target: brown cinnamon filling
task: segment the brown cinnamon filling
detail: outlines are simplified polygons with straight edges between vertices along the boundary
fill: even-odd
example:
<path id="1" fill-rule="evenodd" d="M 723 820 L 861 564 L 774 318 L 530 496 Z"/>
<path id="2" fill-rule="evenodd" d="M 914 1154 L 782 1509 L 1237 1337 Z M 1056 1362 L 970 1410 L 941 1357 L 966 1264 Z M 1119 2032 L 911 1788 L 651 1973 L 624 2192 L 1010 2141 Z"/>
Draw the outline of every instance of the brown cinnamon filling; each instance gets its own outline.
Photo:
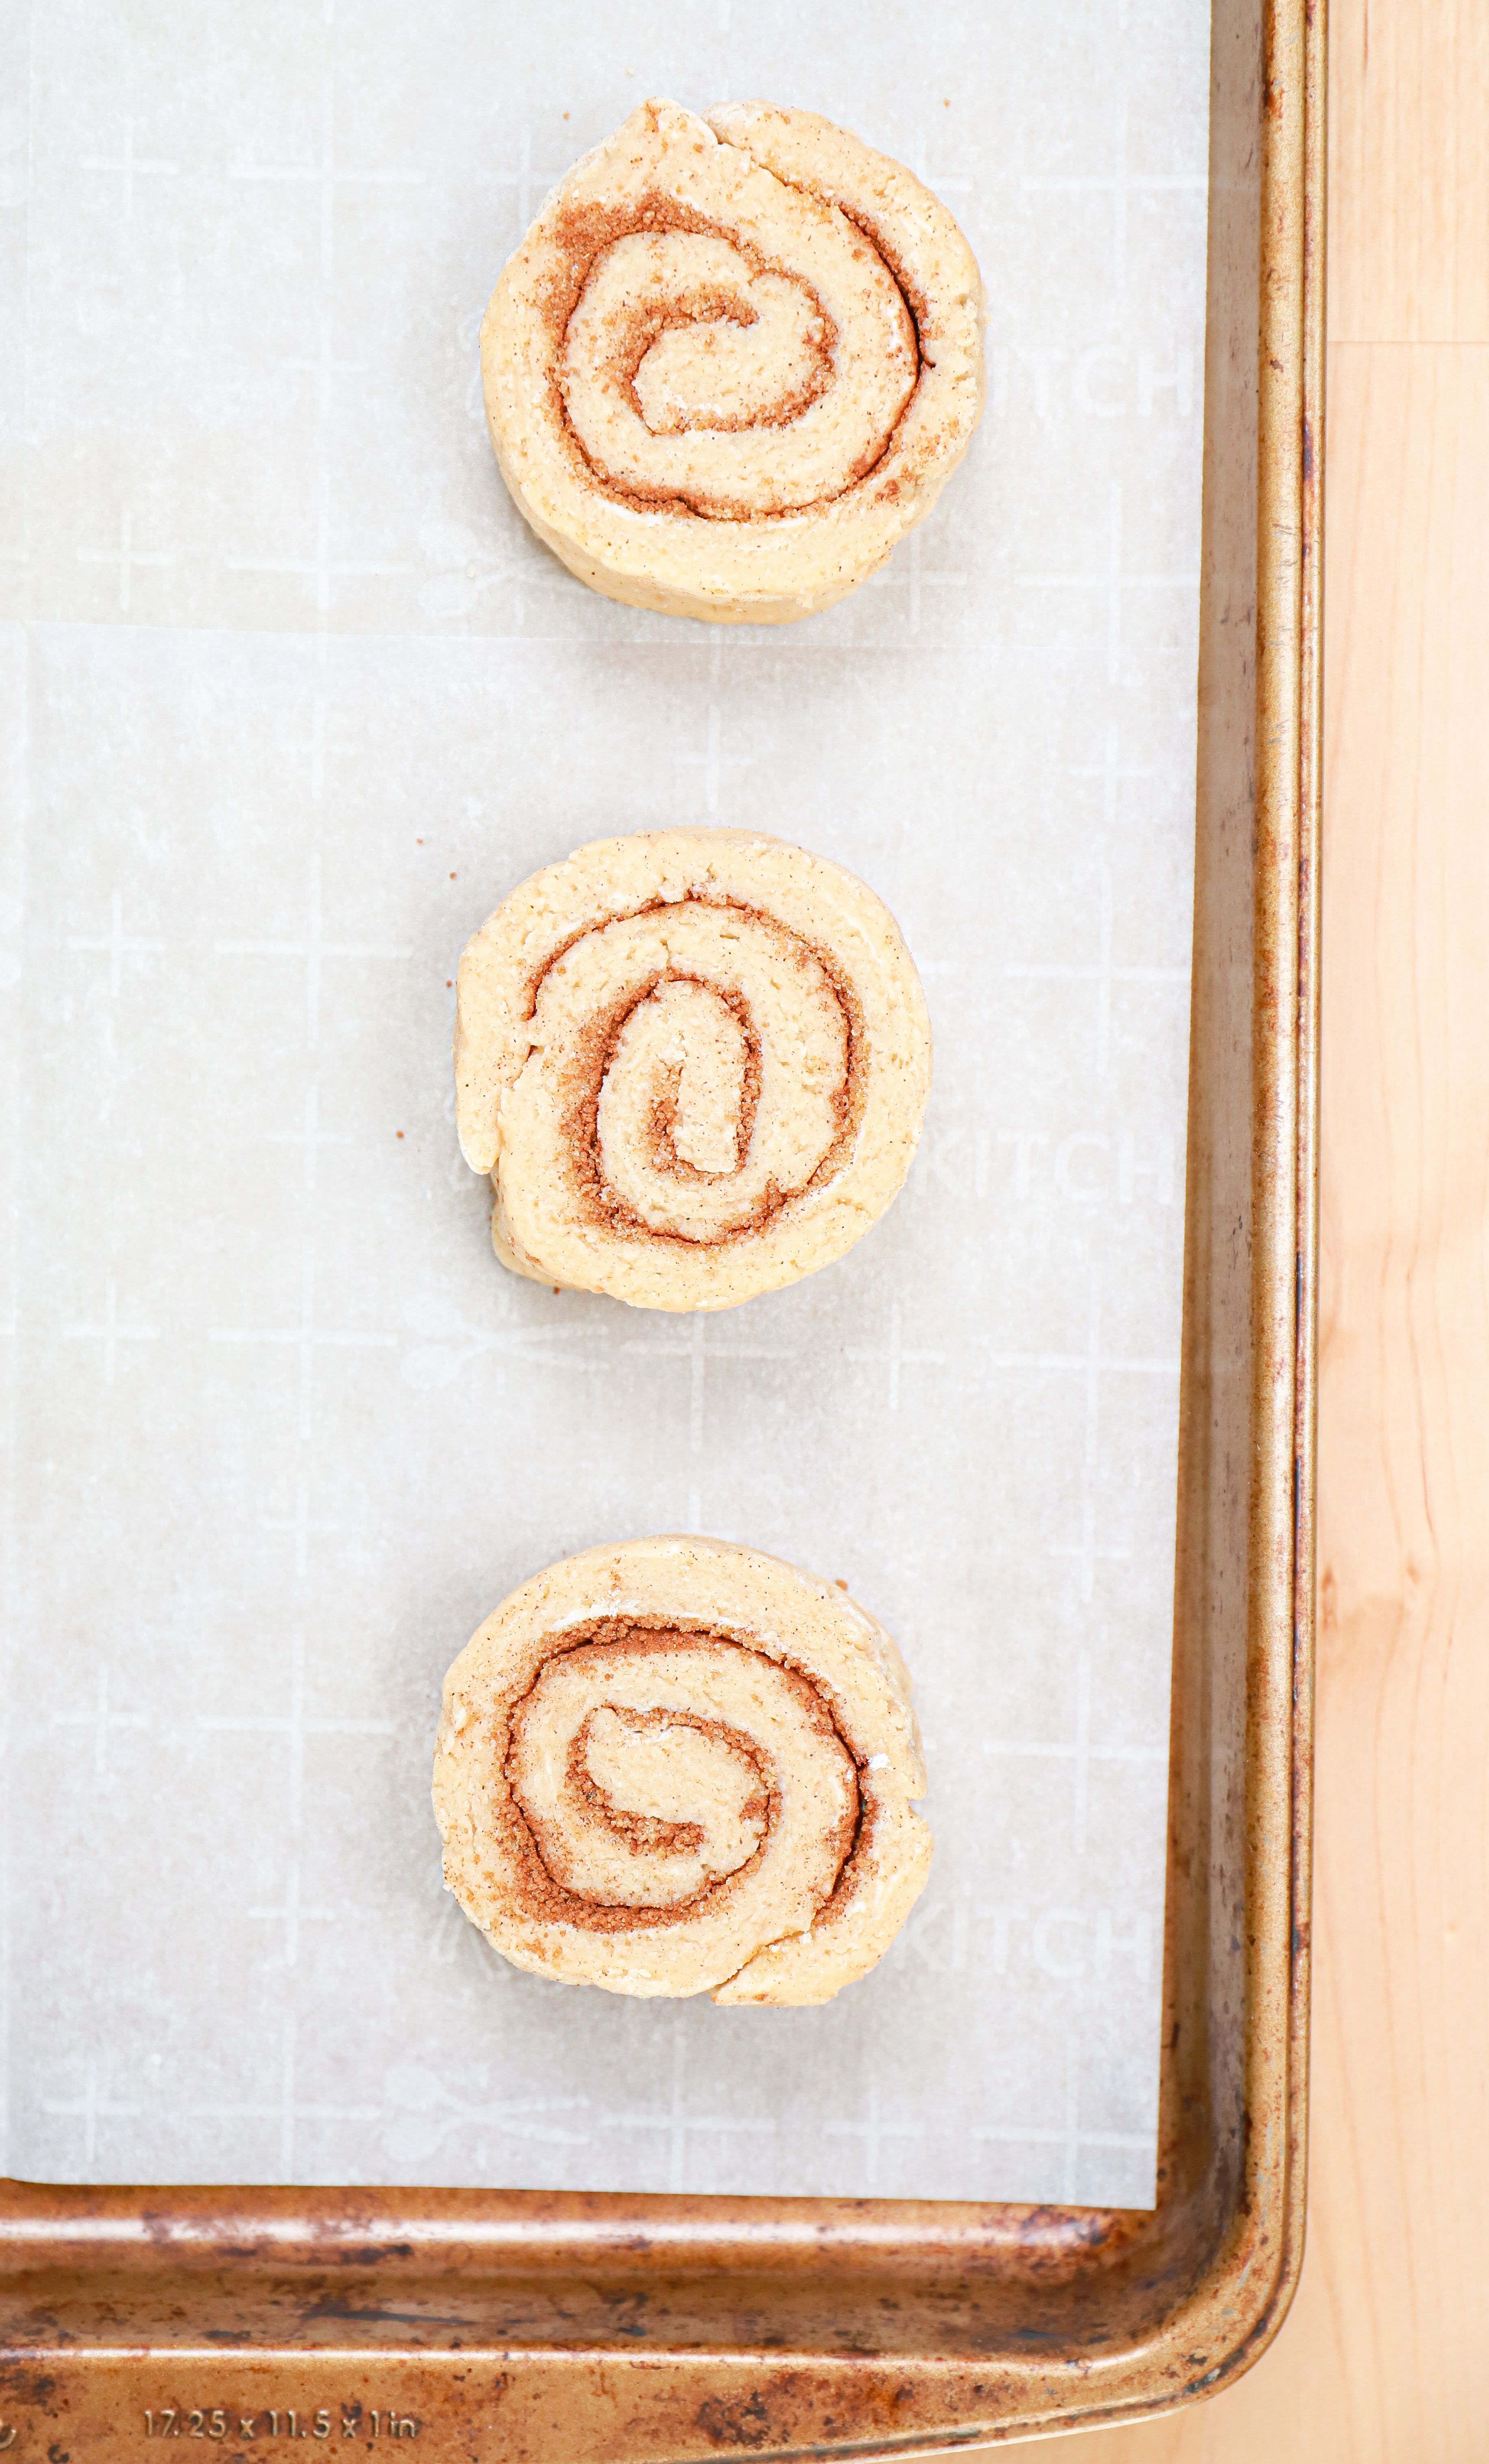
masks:
<path id="1" fill-rule="evenodd" d="M 508 1786 L 494 1813 L 506 1847 L 510 1896 L 516 1913 L 542 1923 L 566 1922 L 590 1931 L 623 1933 L 667 1927 L 721 1908 L 768 1854 L 780 1807 L 780 1790 L 765 1748 L 728 1724 L 676 1711 L 617 1709 L 615 1715 L 643 1734 L 648 1727 L 689 1727 L 708 1735 L 749 1767 L 753 1783 L 743 1808 L 745 1818 L 761 1823 L 759 1845 L 735 1870 L 672 1904 L 629 1906 L 599 1902 L 567 1887 L 545 1858 L 535 1826 L 517 1793 L 512 1768 L 514 1747 L 523 1736 L 530 1705 L 544 1670 L 555 1659 L 586 1655 L 596 1661 L 680 1647 L 719 1653 L 753 1652 L 791 1689 L 811 1726 L 837 1742 L 856 1773 L 863 1762 L 838 1725 L 826 1698 L 803 1672 L 720 1629 L 676 1625 L 664 1618 L 606 1617 L 540 1644 L 541 1660 L 532 1684 L 511 1708 L 502 1770 Z M 585 1768 L 583 1756 L 592 1711 L 570 1745 L 565 1773 L 593 1816 L 637 1855 L 695 1848 L 704 1835 L 698 1825 L 668 1822 L 620 1807 Z M 855 1781 L 833 1844 L 838 1880 L 816 1923 L 832 1922 L 851 1896 L 850 1875 L 867 1838 L 872 1816 Z"/>
<path id="2" fill-rule="evenodd" d="M 605 495 L 646 511 L 669 511 L 696 518 L 768 522 L 798 519 L 804 507 L 771 512 L 691 500 L 684 495 L 616 479 L 586 448 L 570 419 L 557 369 L 566 330 L 599 258 L 619 239 L 640 232 L 674 231 L 720 238 L 755 271 L 777 275 L 809 290 L 822 323 L 821 364 L 807 386 L 760 416 L 690 423 L 722 429 L 788 425 L 817 399 L 829 384 L 836 328 L 813 290 L 792 269 L 765 257 L 742 234 L 656 190 L 621 209 L 589 204 L 561 207 L 550 233 L 564 262 L 550 279 L 538 310 L 552 341 L 550 405 L 555 427 L 576 461 Z M 883 442 L 867 448 L 851 469 L 846 485 L 832 498 L 834 502 L 871 476 L 890 454 L 918 395 L 928 361 L 923 340 L 927 304 L 868 216 L 803 182 L 791 182 L 773 171 L 771 176 L 842 212 L 874 252 L 900 297 L 918 368 L 915 385 Z M 647 349 L 666 325 L 693 321 L 685 312 L 658 319 L 653 312 L 640 311 L 623 352 L 624 381 L 639 414 L 633 381 Z M 710 308 L 707 315 L 744 323 L 736 306 Z M 931 448 L 923 442 L 918 459 L 924 460 Z M 885 494 L 898 494 L 897 482 Z"/>
<path id="3" fill-rule="evenodd" d="M 601 1094 L 620 1037 L 632 1013 L 668 981 L 692 981 L 714 994 L 734 1011 L 745 1035 L 747 1059 L 735 1135 L 736 1170 L 743 1168 L 753 1135 L 761 1084 L 760 1043 L 743 997 L 687 969 L 660 972 L 595 1014 L 581 1034 L 564 1086 L 561 1132 L 566 1144 L 575 1203 L 590 1221 L 613 1234 L 675 1243 L 684 1248 L 716 1247 L 757 1235 L 791 1200 L 832 1181 L 856 1139 L 866 1093 L 866 1031 L 857 993 L 830 953 L 796 934 L 747 901 L 724 896 L 704 897 L 690 890 L 684 901 L 650 900 L 630 913 L 580 928 L 558 947 L 530 980 L 526 1017 L 533 1017 L 545 977 L 579 941 L 606 925 L 690 903 L 746 915 L 776 939 L 784 957 L 805 956 L 815 962 L 830 984 L 843 1022 L 844 1076 L 832 1100 L 837 1128 L 824 1154 L 800 1184 L 784 1188 L 769 1180 L 748 1219 L 706 1238 L 655 1230 L 611 1185 L 604 1173 L 597 1126 Z M 672 1141 L 676 1116 L 676 1083 L 659 1090 L 648 1123 L 652 1160 L 684 1183 L 714 1179 L 679 1156 Z"/>
<path id="4" fill-rule="evenodd" d="M 834 1891 L 813 1921 L 813 1933 L 843 1920 L 857 1895 L 864 1870 L 871 1851 L 878 1815 L 877 1805 L 858 1791 L 858 1811 L 848 1852 L 840 1869 Z"/>

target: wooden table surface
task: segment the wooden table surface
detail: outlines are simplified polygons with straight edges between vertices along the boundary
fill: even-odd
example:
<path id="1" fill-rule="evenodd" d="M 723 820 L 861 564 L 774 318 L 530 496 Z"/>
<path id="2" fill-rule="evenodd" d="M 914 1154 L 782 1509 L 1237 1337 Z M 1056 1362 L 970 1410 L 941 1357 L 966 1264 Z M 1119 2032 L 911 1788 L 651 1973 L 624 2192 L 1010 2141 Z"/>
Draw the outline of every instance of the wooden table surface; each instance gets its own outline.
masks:
<path id="1" fill-rule="evenodd" d="M 1163 2422 L 1048 2443 L 1077 2464 L 1475 2464 L 1489 2457 L 1489 0 L 1334 0 L 1331 11 L 1326 517 L 1319 1684 L 1310 2189 L 1306 2257 L 1294 2308 L 1269 2352 L 1233 2389 Z"/>

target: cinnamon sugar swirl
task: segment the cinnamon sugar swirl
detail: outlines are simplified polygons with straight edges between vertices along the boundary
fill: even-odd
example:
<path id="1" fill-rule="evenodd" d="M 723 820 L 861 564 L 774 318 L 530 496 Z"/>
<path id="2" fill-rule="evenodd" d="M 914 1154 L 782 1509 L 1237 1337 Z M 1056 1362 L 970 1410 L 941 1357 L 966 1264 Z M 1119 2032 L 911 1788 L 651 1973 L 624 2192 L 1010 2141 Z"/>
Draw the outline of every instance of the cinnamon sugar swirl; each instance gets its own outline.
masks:
<path id="1" fill-rule="evenodd" d="M 924 1885 L 931 1862 L 931 1836 L 911 1803 L 927 1786 L 907 1673 L 888 1634 L 841 1590 L 759 1552 L 713 1540 L 665 1536 L 594 1549 L 551 1567 L 515 1591 L 476 1633 L 446 1676 L 432 1792 L 448 1885 L 497 1950 L 516 1967 L 636 1996 L 711 1994 L 719 2003 L 802 2004 L 824 2002 L 881 1958 Z"/>
<path id="2" fill-rule="evenodd" d="M 536 1280 L 606 1293 L 639 1306 L 676 1310 L 721 1309 L 790 1283 L 841 1256 L 881 1215 L 902 1184 L 918 1138 L 931 1075 L 931 1029 L 917 975 L 891 915 L 865 886 L 836 865 L 756 832 L 681 828 L 599 842 L 523 882 L 469 944 L 459 965 L 454 1053 L 459 1137 L 468 1161 L 493 1180 L 493 1242 L 504 1265 Z"/>
<path id="3" fill-rule="evenodd" d="M 579 578 L 610 599 L 719 622 L 784 622 L 814 612 L 856 588 L 928 512 L 970 441 L 982 403 L 981 284 L 973 255 L 952 216 L 907 169 L 818 115 L 754 102 L 718 106 L 700 118 L 668 101 L 648 100 L 553 192 L 501 276 L 482 324 L 481 358 L 488 420 L 502 473 L 524 517 Z"/>

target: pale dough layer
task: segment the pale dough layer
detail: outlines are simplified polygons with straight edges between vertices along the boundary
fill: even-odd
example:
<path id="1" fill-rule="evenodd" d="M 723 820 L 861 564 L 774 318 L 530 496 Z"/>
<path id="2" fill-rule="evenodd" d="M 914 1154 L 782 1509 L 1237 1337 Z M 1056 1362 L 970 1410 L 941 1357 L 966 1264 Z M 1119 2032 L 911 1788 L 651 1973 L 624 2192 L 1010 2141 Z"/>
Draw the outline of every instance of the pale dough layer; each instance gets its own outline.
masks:
<path id="1" fill-rule="evenodd" d="M 594 1549 L 552 1566 L 515 1592 L 480 1628 L 447 1674 L 434 1760 L 433 1803 L 445 1848 L 445 1881 L 497 1950 L 515 1966 L 635 1996 L 711 1993 L 718 2003 L 817 2004 L 868 1970 L 889 1945 L 929 1876 L 932 1838 L 912 1804 L 927 1783 L 907 1670 L 886 1630 L 838 1588 L 767 1555 L 717 1540 L 666 1536 Z"/>
<path id="2" fill-rule="evenodd" d="M 597 842 L 522 883 L 469 943 L 458 967 L 454 1056 L 458 1132 L 467 1161 L 493 1180 L 493 1242 L 505 1265 L 540 1282 L 604 1292 L 638 1306 L 676 1310 L 724 1308 L 794 1281 L 840 1257 L 883 1214 L 903 1182 L 917 1142 L 931 1080 L 931 1028 L 917 974 L 888 910 L 863 883 L 835 864 L 756 832 L 682 829 Z"/>
<path id="3" fill-rule="evenodd" d="M 719 105 L 701 118 L 665 100 L 649 100 L 572 170 L 551 196 L 501 275 L 482 323 L 481 359 L 488 421 L 503 475 L 527 521 L 580 579 L 606 596 L 644 607 L 721 622 L 787 622 L 830 605 L 865 581 L 928 511 L 969 443 L 982 406 L 981 283 L 974 257 L 952 216 L 907 169 L 818 115 L 757 102 Z"/>

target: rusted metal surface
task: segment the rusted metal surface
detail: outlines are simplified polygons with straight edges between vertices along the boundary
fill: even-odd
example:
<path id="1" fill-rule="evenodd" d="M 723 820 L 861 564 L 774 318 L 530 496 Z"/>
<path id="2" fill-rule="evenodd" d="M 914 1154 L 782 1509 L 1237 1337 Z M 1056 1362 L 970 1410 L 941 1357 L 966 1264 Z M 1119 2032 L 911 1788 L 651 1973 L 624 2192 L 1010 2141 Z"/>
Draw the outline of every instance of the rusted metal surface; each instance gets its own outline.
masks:
<path id="1" fill-rule="evenodd" d="M 1213 2391 L 1263 2348 L 1285 2312 L 1302 2258 L 1308 1980 L 1316 1110 L 1324 24 L 1322 5 L 1215 0 L 1196 895 L 1159 2201 L 1153 2213 L 907 2203 L 361 2190 L 123 2190 L 0 2186 L 0 2444 L 20 2458 L 116 2454 L 143 2436 L 198 2435 L 245 2457 L 268 2437 L 369 2448 L 392 2435 L 441 2454 L 515 2464 L 683 2464 L 683 2458 L 952 2453 L 958 2447 L 1043 2431 L 1137 2418 Z"/>

